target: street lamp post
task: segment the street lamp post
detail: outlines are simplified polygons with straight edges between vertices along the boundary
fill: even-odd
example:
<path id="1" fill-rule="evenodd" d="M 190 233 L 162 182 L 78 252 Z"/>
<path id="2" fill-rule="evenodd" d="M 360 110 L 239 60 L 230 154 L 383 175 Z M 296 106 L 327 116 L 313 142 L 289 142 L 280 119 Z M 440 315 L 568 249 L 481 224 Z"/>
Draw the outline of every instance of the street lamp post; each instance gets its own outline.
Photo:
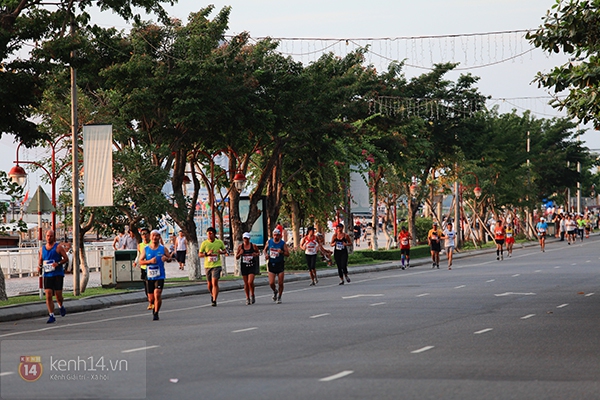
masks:
<path id="1" fill-rule="evenodd" d="M 45 172 L 49 179 L 51 186 L 51 202 L 55 210 L 51 212 L 51 217 L 52 229 L 56 232 L 56 184 L 59 177 L 63 170 L 71 163 L 67 163 L 57 170 L 56 165 L 56 154 L 58 144 L 65 138 L 70 137 L 70 134 L 60 136 L 55 142 L 47 141 L 50 146 L 51 152 L 51 165 L 50 170 L 40 163 L 35 161 L 19 160 L 19 152 L 22 142 L 17 146 L 16 153 L 16 159 L 13 163 L 17 164 L 9 171 L 8 175 L 11 180 L 23 187 L 27 178 L 27 173 L 19 164 L 31 164 L 37 166 Z"/>

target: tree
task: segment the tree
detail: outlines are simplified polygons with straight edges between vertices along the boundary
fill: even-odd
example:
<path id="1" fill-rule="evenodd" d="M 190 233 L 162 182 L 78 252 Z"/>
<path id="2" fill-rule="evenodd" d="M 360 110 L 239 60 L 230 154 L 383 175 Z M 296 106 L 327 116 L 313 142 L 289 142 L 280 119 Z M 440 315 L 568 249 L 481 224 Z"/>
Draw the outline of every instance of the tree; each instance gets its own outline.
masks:
<path id="1" fill-rule="evenodd" d="M 530 32 L 526 36 L 534 46 L 538 47 L 550 53 L 563 53 L 569 57 L 569 61 L 554 68 L 548 73 L 538 72 L 535 79 L 540 87 L 547 88 L 554 91 L 556 97 L 549 103 L 560 110 L 566 109 L 568 115 L 585 123 L 589 122 L 593 123 L 596 129 L 600 129 L 600 65 L 600 6 L 600 2 L 593 0 L 556 0 L 556 2 L 543 18 L 543 24 L 534 32 Z M 564 97 L 558 96 L 565 91 L 569 93 Z"/>
<path id="2" fill-rule="evenodd" d="M 4 171 L 0 171 L 0 193 L 10 196 L 11 202 L 14 202 L 22 198 L 23 188 L 10 180 Z M 4 301 L 8 299 L 6 291 L 5 277 L 1 268 L 0 269 L 0 301 Z M 0 202 L 0 215 L 4 218 L 8 211 L 8 203 L 4 202 Z M 19 226 L 21 227 L 21 231 L 26 231 L 24 221 L 19 221 Z M 5 227 L 0 227 L 0 234 L 5 234 Z"/>

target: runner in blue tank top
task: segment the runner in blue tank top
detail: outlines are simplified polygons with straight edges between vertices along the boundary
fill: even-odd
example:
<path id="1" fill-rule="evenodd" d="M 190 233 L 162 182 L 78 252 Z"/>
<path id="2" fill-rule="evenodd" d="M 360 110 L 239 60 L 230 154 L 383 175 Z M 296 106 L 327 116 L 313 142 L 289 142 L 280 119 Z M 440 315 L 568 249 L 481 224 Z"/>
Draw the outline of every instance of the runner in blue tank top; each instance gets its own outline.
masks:
<path id="1" fill-rule="evenodd" d="M 268 240 L 267 244 L 264 251 L 267 264 L 269 284 L 273 292 L 273 299 L 277 304 L 281 304 L 281 298 L 284 287 L 284 257 L 289 257 L 289 249 L 286 243 L 282 239 L 282 235 L 280 229 L 275 229 L 273 232 L 273 238 Z M 276 290 L 275 281 L 276 276 L 278 281 L 278 287 Z"/>
<path id="2" fill-rule="evenodd" d="M 66 251 L 63 246 L 57 243 L 55 239 L 55 234 L 53 230 L 46 231 L 46 239 L 47 243 L 40 249 L 38 266 L 40 275 L 43 273 L 44 290 L 46 297 L 46 303 L 49 314 L 49 318 L 47 323 L 55 323 L 53 294 L 57 300 L 61 316 L 66 316 L 66 310 L 63 304 L 63 296 L 62 296 L 64 277 L 64 273 L 63 264 L 68 263 L 68 257 Z"/>
<path id="3" fill-rule="evenodd" d="M 164 266 L 164 262 L 171 262 L 171 257 L 169 252 L 164 246 L 160 244 L 160 234 L 157 230 L 153 230 L 150 235 L 151 243 L 142 249 L 140 257 L 140 265 L 146 265 L 148 288 L 148 295 L 150 302 L 154 304 L 153 316 L 153 320 L 159 320 L 159 312 L 162 302 L 162 290 L 164 286 L 164 281 L 166 277 Z"/>

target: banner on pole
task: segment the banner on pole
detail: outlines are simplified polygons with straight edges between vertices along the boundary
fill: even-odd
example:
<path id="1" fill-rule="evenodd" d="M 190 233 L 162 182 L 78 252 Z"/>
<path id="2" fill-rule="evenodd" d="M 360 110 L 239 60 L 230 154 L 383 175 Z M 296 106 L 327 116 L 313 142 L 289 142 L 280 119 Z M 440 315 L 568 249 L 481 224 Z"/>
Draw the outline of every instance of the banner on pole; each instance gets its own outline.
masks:
<path id="1" fill-rule="evenodd" d="M 83 155 L 84 177 L 84 206 L 88 207 L 113 206 L 112 142 L 112 125 L 85 125 L 83 128 Z"/>

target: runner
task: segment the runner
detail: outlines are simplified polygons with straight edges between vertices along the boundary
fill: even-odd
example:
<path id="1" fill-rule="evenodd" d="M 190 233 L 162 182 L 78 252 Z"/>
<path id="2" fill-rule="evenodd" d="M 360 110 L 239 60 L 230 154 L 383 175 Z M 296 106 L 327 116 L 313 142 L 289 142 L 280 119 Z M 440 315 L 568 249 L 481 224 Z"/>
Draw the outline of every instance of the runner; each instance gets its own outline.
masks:
<path id="1" fill-rule="evenodd" d="M 402 265 L 401 267 L 404 271 L 405 267 L 405 260 L 406 262 L 406 268 L 410 268 L 410 242 L 412 239 L 412 235 L 408 231 L 406 226 L 402 226 L 401 231 L 398 236 L 398 242 L 400 247 L 401 261 Z"/>
<path id="2" fill-rule="evenodd" d="M 227 254 L 224 242 L 216 238 L 216 231 L 214 227 L 209 227 L 207 230 L 207 239 L 203 241 L 199 250 L 199 255 L 201 258 L 205 258 L 204 264 L 208 290 L 211 295 L 211 305 L 215 308 L 217 305 L 217 299 L 219 292 L 219 285 L 218 283 L 222 272 L 221 259 L 220 254 Z"/>
<path id="3" fill-rule="evenodd" d="M 275 229 L 273 232 L 273 238 L 268 240 L 264 251 L 267 264 L 269 284 L 273 292 L 273 299 L 277 304 L 281 304 L 281 298 L 284 288 L 284 269 L 285 257 L 289 257 L 289 247 L 282 239 L 282 235 L 280 229 Z M 276 288 L 275 281 L 276 277 L 278 282 L 278 288 Z"/>
<path id="4" fill-rule="evenodd" d="M 63 318 L 66 314 L 66 310 L 63 304 L 64 299 L 62 294 L 64 279 L 64 273 L 63 264 L 68 263 L 68 256 L 63 246 L 56 242 L 54 231 L 48 230 L 46 233 L 46 244 L 40 248 L 38 263 L 39 268 L 38 272 L 43 275 L 43 285 L 46 298 L 46 303 L 49 315 L 48 323 L 55 323 L 54 309 L 55 309 L 53 297 L 55 295 L 59 308 L 60 313 Z"/>
<path id="5" fill-rule="evenodd" d="M 536 230 L 538 234 L 539 242 L 541 247 L 541 251 L 545 253 L 545 240 L 547 232 L 548 226 L 546 222 L 544 217 L 541 217 L 540 220 L 536 226 Z"/>
<path id="6" fill-rule="evenodd" d="M 448 261 L 448 269 L 451 270 L 452 263 L 453 257 L 453 252 L 455 247 L 455 243 L 456 233 L 453 229 L 452 223 L 448 222 L 446 228 L 443 233 L 445 240 L 445 245 L 446 253 Z"/>
<path id="7" fill-rule="evenodd" d="M 432 268 L 439 268 L 439 253 L 441 250 L 441 241 L 444 237 L 442 231 L 438 227 L 437 222 L 433 222 L 432 227 L 429 231 L 427 237 L 430 248 L 432 260 Z"/>
<path id="8" fill-rule="evenodd" d="M 494 230 L 494 237 L 496 245 L 497 260 L 503 260 L 503 247 L 505 240 L 506 236 L 506 232 L 503 222 L 500 218 L 495 225 Z"/>
<path id="9" fill-rule="evenodd" d="M 142 228 L 141 231 L 142 242 L 138 244 L 138 251 L 136 261 L 133 262 L 134 267 L 139 264 L 141 272 L 141 279 L 143 280 L 144 284 L 145 293 L 148 299 L 149 303 L 147 307 L 148 310 L 152 310 L 154 306 L 150 296 L 149 296 L 147 276 L 147 267 L 140 262 L 143 249 L 150 244 L 150 233 L 148 228 Z"/>
<path id="10" fill-rule="evenodd" d="M 334 247 L 334 257 L 338 270 L 338 275 L 341 281 L 340 281 L 339 285 L 344 285 L 344 276 L 349 284 L 351 281 L 348 275 L 347 264 L 348 266 L 348 251 L 347 247 L 352 244 L 350 237 L 344 231 L 344 225 L 340 223 L 336 227 L 336 231 L 332 237 L 331 246 Z"/>
<path id="11" fill-rule="evenodd" d="M 566 221 L 567 237 L 568 245 L 575 242 L 576 238 L 577 228 L 577 224 L 575 220 L 574 221 L 574 217 L 569 214 L 568 214 L 566 218 L 568 220 Z"/>
<path id="12" fill-rule="evenodd" d="M 246 295 L 246 305 L 255 304 L 255 291 L 254 279 L 258 264 L 259 249 L 256 245 L 250 242 L 251 236 L 249 232 L 246 232 L 242 235 L 243 239 L 243 243 L 238 248 L 235 255 L 236 260 L 241 258 L 241 266 L 240 268 L 244 283 L 244 291 Z"/>
<path id="13" fill-rule="evenodd" d="M 578 214 L 577 217 L 576 221 L 577 225 L 577 232 L 579 236 L 581 241 L 583 241 L 584 236 L 585 220 L 582 214 Z"/>
<path id="14" fill-rule="evenodd" d="M 513 225 L 512 223 L 508 223 L 506 227 L 506 246 L 508 254 L 508 257 L 511 258 L 513 249 L 513 246 L 515 242 L 514 231 Z"/>
<path id="15" fill-rule="evenodd" d="M 311 282 L 310 286 L 314 286 L 318 281 L 316 270 L 316 264 L 317 254 L 319 246 L 315 232 L 315 227 L 308 227 L 306 236 L 301 240 L 300 245 L 301 249 L 305 251 L 305 256 L 309 272 L 311 278 Z"/>
<path id="16" fill-rule="evenodd" d="M 145 265 L 147 270 L 148 292 L 149 300 L 154 304 L 153 319 L 155 321 L 159 320 L 159 313 L 162 303 L 162 291 L 164 286 L 164 282 L 166 278 L 164 262 L 171 262 L 171 257 L 168 251 L 164 246 L 160 244 L 160 240 L 161 236 L 159 231 L 153 230 L 150 235 L 150 244 L 144 247 L 141 253 L 140 260 L 140 265 Z"/>

